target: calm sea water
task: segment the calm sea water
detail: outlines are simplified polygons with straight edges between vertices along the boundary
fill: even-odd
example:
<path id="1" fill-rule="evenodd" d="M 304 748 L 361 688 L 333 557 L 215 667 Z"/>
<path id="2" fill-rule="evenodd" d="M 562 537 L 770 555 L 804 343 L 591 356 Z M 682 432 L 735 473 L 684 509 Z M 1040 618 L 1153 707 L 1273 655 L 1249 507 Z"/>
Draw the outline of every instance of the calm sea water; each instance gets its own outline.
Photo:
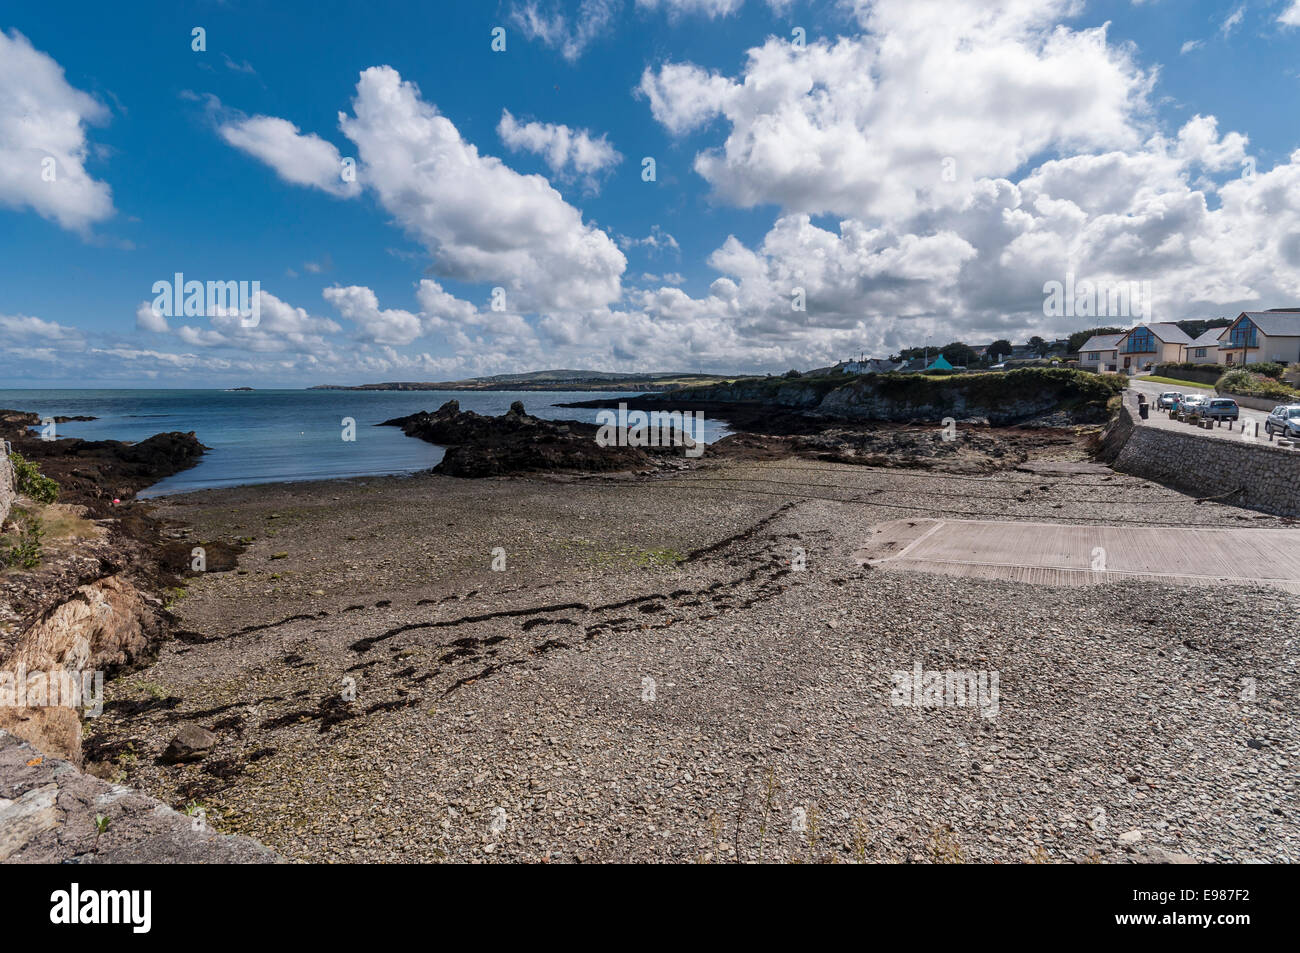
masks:
<path id="1" fill-rule="evenodd" d="M 404 435 L 398 428 L 373 426 L 387 419 L 436 408 L 449 399 L 458 399 L 462 409 L 489 415 L 503 414 L 514 400 L 522 400 L 527 411 L 537 417 L 595 422 L 597 410 L 555 407 L 557 403 L 630 395 L 611 392 L 482 392 L 456 392 L 261 390 L 240 393 L 218 390 L 0 390 L 0 408 L 37 412 L 43 417 L 89 415 L 99 420 L 58 424 L 57 436 L 138 441 L 163 431 L 194 431 L 201 442 L 211 448 L 196 466 L 157 483 L 139 495 L 146 497 L 246 484 L 408 473 L 430 468 L 442 459 L 443 448 Z M 705 440 L 709 443 L 728 432 L 718 420 L 705 420 Z M 356 420 L 356 438 L 353 443 L 342 440 L 342 418 Z"/>

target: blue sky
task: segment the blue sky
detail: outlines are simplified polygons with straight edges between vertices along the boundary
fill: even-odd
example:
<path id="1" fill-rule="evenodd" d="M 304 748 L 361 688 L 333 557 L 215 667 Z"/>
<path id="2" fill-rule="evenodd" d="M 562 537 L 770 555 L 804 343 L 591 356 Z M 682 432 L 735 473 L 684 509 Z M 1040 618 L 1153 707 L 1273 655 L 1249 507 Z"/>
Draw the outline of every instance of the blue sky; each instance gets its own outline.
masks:
<path id="1" fill-rule="evenodd" d="M 1152 281 L 1160 320 L 1300 303 L 1300 168 L 1296 84 L 1300 15 L 1288 0 L 1252 3 L 1033 0 L 809 3 L 798 0 L 583 0 L 579 2 L 267 4 L 233 2 L 15 6 L 0 20 L 0 310 L 6 386 L 259 386 L 436 379 L 548 367 L 777 371 L 932 341 L 1072 331 L 1042 315 L 1041 284 L 1071 271 L 1098 281 Z M 266 296 L 258 329 L 215 315 L 140 318 L 154 283 L 178 272 L 197 280 L 257 280 Z M 343 157 L 357 160 L 356 184 L 326 173 Z M 57 156 L 55 182 L 41 180 L 41 159 Z M 657 182 L 642 181 L 642 157 L 656 159 Z M 493 27 L 505 28 L 505 52 L 491 50 Z M 192 50 L 192 28 L 205 29 L 206 51 Z M 508 307 L 491 310 L 497 286 Z"/>

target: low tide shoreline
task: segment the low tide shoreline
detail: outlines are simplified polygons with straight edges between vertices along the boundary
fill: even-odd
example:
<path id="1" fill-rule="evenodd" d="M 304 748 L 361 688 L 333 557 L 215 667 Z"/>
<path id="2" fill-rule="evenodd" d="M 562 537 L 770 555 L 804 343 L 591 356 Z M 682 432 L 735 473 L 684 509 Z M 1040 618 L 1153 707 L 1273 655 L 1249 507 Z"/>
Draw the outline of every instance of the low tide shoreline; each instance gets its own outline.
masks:
<path id="1" fill-rule="evenodd" d="M 1216 591 L 1149 583 L 1069 588 L 875 569 L 855 556 L 883 523 L 940 517 L 1066 523 L 1281 527 L 1286 522 L 1188 497 L 1088 462 L 1092 436 L 1075 430 L 965 426 L 951 443 L 931 427 L 831 425 L 814 434 L 733 435 L 685 467 L 650 472 L 527 474 L 467 480 L 431 472 L 201 490 L 123 506 L 115 517 L 149 527 L 159 600 L 167 635 L 106 683 L 104 714 L 85 723 L 82 749 L 87 772 L 205 816 L 215 830 L 248 836 L 293 861 L 930 861 L 948 859 L 1012 862 L 1295 859 L 1300 846 L 1282 814 L 1297 698 L 1286 647 L 1300 596 L 1276 590 Z M 915 667 L 999 673 L 1001 700 L 996 720 L 968 708 L 921 710 L 891 704 L 891 678 Z M 183 728 L 211 743 L 180 763 L 166 753 Z M 1238 699 L 1242 679 L 1261 681 L 1263 700 L 1244 709 Z M 1195 735 L 1204 770 L 1189 772 L 1180 744 Z M 188 561 L 197 547 L 210 556 L 201 572 Z"/>
<path id="2" fill-rule="evenodd" d="M 1130 480 L 1117 493 L 1104 475 L 1050 479 L 1013 468 L 986 477 L 981 499 L 970 499 L 971 476 L 786 459 L 715 461 L 710 469 L 666 476 L 462 480 L 434 474 L 194 493 L 160 502 L 155 513 L 190 539 L 244 538 L 238 570 L 192 577 L 174 608 L 185 631 L 150 668 L 115 681 L 86 748 L 95 768 L 175 804 L 202 802 L 220 829 L 250 835 L 293 859 L 318 861 L 929 860 L 950 841 L 970 860 L 1136 860 L 1176 853 L 1202 859 L 1280 858 L 1295 848 L 1285 824 L 1250 832 L 1243 818 L 1280 796 L 1285 761 L 1244 744 L 1250 738 L 1284 737 L 1296 715 L 1291 700 L 1259 708 L 1244 726 L 1233 705 L 1204 705 L 1201 692 L 1280 663 L 1297 596 L 1263 591 L 1233 602 L 1234 620 L 1256 634 L 1247 645 L 1222 638 L 1222 596 L 1179 587 L 1125 584 L 1100 601 L 1094 594 L 992 581 L 895 575 L 858 566 L 851 556 L 878 520 L 933 515 L 958 494 L 990 517 L 1072 521 L 1155 518 L 1205 525 L 1241 525 L 1242 513 Z M 919 713 L 889 706 L 890 672 L 919 660 L 938 667 L 998 669 L 1004 698 L 996 724 L 968 710 Z M 159 765 L 158 752 L 181 723 L 212 729 L 220 741 L 201 763 Z M 1208 739 L 1213 771 L 1188 774 L 1176 746 L 1188 730 Z M 1134 735 L 1152 693 L 1183 714 L 1178 725 Z M 1202 797 L 1242 800 L 1236 822 L 1204 815 Z M 788 828 L 795 807 L 816 812 L 817 837 Z M 1101 804 L 1111 825 L 1099 833 L 1088 822 Z M 1157 620 L 1172 612 L 1181 620 L 1177 637 Z M 987 803 L 1015 805 L 992 818 Z"/>

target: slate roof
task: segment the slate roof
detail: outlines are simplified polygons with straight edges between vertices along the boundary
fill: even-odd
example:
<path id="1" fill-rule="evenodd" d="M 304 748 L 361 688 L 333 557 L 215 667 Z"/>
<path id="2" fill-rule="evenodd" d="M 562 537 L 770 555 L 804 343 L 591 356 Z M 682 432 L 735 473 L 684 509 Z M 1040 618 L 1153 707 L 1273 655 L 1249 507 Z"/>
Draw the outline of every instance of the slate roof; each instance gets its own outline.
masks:
<path id="1" fill-rule="evenodd" d="M 1280 312 L 1266 311 L 1264 312 L 1243 312 L 1238 318 L 1244 316 L 1254 323 L 1256 327 L 1266 335 L 1273 336 L 1300 336 L 1300 312 Z"/>
<path id="2" fill-rule="evenodd" d="M 1121 334 L 1113 334 L 1111 335 L 1099 335 L 1089 338 L 1079 349 L 1080 353 L 1095 351 L 1116 350 L 1120 341 L 1125 335 Z"/>

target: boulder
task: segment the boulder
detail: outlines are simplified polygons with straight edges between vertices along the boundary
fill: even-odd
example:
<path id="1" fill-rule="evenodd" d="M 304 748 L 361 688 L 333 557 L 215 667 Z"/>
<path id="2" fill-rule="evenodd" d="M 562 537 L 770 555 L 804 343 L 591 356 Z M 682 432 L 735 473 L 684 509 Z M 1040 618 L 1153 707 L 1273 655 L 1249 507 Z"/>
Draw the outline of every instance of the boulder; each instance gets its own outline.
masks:
<path id="1" fill-rule="evenodd" d="M 215 733 L 191 723 L 187 723 L 182 725 L 161 756 L 162 762 L 171 764 L 198 761 L 203 759 L 215 746 L 219 739 Z"/>
<path id="2" fill-rule="evenodd" d="M 45 682 L 55 673 L 67 673 L 79 682 L 83 673 L 105 673 L 151 659 L 166 630 L 158 613 L 123 576 L 110 576 L 77 588 L 71 596 L 45 610 L 18 638 L 15 649 L 0 668 L 12 680 L 22 673 L 30 686 L 35 678 Z M 6 706 L 0 709 L 0 728 L 55 756 L 80 764 L 81 760 L 81 712 L 73 707 L 43 704 L 38 706 Z"/>

